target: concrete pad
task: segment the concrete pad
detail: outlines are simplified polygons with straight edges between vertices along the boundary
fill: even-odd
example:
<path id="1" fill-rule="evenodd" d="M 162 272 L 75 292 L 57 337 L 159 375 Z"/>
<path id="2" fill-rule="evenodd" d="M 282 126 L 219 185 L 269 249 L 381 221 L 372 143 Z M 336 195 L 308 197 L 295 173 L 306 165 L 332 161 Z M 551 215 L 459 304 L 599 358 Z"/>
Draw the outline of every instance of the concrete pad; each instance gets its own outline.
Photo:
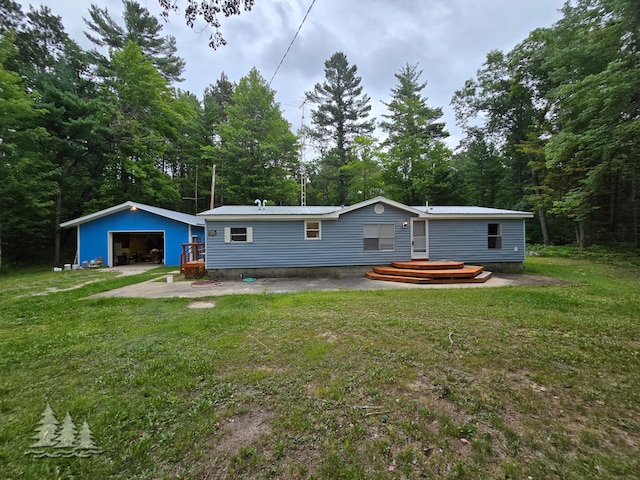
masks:
<path id="1" fill-rule="evenodd" d="M 355 277 L 331 278 L 264 278 L 249 282 L 238 280 L 212 281 L 185 281 L 174 275 L 174 283 L 167 283 L 165 278 L 151 280 L 94 295 L 88 298 L 106 298 L 111 297 L 134 298 L 169 298 L 173 297 L 192 298 L 219 296 L 235 294 L 250 294 L 283 293 L 305 291 L 333 291 L 378 290 L 462 288 L 489 288 L 526 285 L 545 285 L 567 283 L 557 280 L 548 278 L 523 275 L 494 274 L 486 283 L 446 284 L 438 284 L 418 285 L 371 280 L 363 276 Z"/>
<path id="2" fill-rule="evenodd" d="M 109 271 L 113 271 L 121 276 L 126 276 L 135 275 L 163 266 L 163 265 L 151 263 L 136 263 L 134 264 L 120 265 L 112 267 L 109 267 Z"/>

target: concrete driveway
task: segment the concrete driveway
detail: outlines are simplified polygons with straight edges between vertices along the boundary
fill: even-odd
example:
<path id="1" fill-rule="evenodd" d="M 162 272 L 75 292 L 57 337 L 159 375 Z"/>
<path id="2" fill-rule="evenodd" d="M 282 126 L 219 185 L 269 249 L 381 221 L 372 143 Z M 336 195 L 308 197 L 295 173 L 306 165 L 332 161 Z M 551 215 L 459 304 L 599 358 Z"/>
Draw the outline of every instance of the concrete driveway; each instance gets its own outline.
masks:
<path id="1" fill-rule="evenodd" d="M 486 283 L 418 285 L 371 280 L 363 276 L 336 278 L 263 278 L 250 282 L 238 280 L 212 281 L 186 281 L 177 272 L 157 279 L 147 281 L 94 295 L 89 298 L 123 297 L 134 298 L 169 298 L 173 297 L 194 298 L 239 294 L 283 293 L 304 291 L 381 290 L 463 288 L 490 288 L 511 286 L 560 284 L 565 282 L 549 278 L 515 274 L 495 274 Z M 125 272 L 134 272 L 133 268 Z"/>

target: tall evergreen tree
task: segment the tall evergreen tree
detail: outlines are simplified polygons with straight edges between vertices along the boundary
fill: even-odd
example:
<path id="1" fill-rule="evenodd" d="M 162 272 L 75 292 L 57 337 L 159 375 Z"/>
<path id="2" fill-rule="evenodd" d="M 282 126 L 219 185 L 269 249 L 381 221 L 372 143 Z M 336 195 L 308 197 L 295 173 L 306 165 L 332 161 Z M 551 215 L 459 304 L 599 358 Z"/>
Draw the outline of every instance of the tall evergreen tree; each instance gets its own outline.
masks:
<path id="1" fill-rule="evenodd" d="M 149 11 L 134 0 L 123 0 L 124 10 L 123 16 L 124 27 L 118 24 L 111 16 L 107 9 L 92 5 L 89 10 L 90 19 L 84 19 L 89 31 L 84 33 L 87 38 L 99 47 L 106 47 L 111 50 L 122 50 L 130 42 L 134 42 L 140 46 L 144 54 L 169 82 L 179 82 L 185 66 L 184 60 L 177 55 L 176 39 L 172 36 L 161 36 L 162 24 Z M 92 53 L 100 65 L 108 66 L 108 58 L 94 49 Z"/>
<path id="2" fill-rule="evenodd" d="M 0 0 L 0 35 L 4 35 L 9 31 L 18 32 L 24 20 L 24 15 L 20 6 L 21 5 L 11 0 Z"/>
<path id="3" fill-rule="evenodd" d="M 506 175 L 506 170 L 503 159 L 495 146 L 486 141 L 481 131 L 472 129 L 464 144 L 463 151 L 454 158 L 455 168 L 460 172 L 460 176 L 463 181 L 463 190 L 464 200 L 466 204 L 496 207 L 503 207 L 508 200 L 504 198 Z"/>
<path id="4" fill-rule="evenodd" d="M 317 196 L 325 203 L 345 204 L 348 194 L 348 180 L 340 168 L 348 164 L 350 151 L 356 136 L 370 134 L 374 128 L 374 121 L 368 118 L 371 108 L 369 96 L 363 93 L 363 89 L 356 65 L 350 65 L 345 54 L 337 51 L 325 63 L 325 80 L 321 83 L 317 83 L 312 91 L 306 92 L 306 100 L 317 107 L 311 112 L 312 126 L 309 133 L 320 155 L 318 166 L 317 178 L 312 179 L 312 188 L 316 188 L 314 182 L 325 185 L 325 193 Z"/>
<path id="5" fill-rule="evenodd" d="M 203 97 L 204 121 L 212 139 L 216 137 L 217 126 L 227 120 L 226 111 L 226 106 L 231 104 L 235 87 L 234 83 L 229 80 L 226 74 L 222 72 L 220 78 L 213 84 L 206 88 Z"/>
<path id="6" fill-rule="evenodd" d="M 42 245 L 47 245 L 50 238 L 49 224 L 55 187 L 51 177 L 56 168 L 44 158 L 38 148 L 39 140 L 47 135 L 45 130 L 37 125 L 35 119 L 44 113 L 37 108 L 34 100 L 37 95 L 27 93 L 27 87 L 23 82 L 20 74 L 5 67 L 18 54 L 13 45 L 15 37 L 10 33 L 0 37 L 0 245 L 0 268 L 3 263 L 3 256 L 7 246 L 12 245 L 11 251 L 7 257 L 10 261 L 26 261 L 37 244 L 42 252 Z"/>
<path id="7" fill-rule="evenodd" d="M 167 82 L 135 43 L 129 42 L 122 51 L 114 52 L 110 62 L 113 68 L 113 76 L 108 78 L 103 91 L 105 104 L 112 106 L 108 112 L 112 147 L 107 157 L 104 181 L 99 198 L 94 198 L 91 208 L 95 210 L 131 199 L 167 208 L 177 208 L 180 203 L 179 190 L 173 185 L 166 169 L 167 152 L 172 147 L 171 142 L 177 138 L 185 121 L 183 108 L 175 99 L 173 91 Z"/>
<path id="8" fill-rule="evenodd" d="M 420 81 L 421 72 L 416 65 L 406 64 L 396 75 L 397 85 L 391 89 L 392 101 L 385 103 L 390 113 L 383 116 L 387 119 L 380 125 L 389 134 L 384 144 L 389 148 L 384 162 L 383 175 L 385 190 L 390 197 L 409 205 L 420 205 L 427 201 L 438 203 L 446 202 L 450 186 L 449 181 L 450 166 L 447 161 L 451 155 L 442 140 L 448 136 L 443 123 L 438 121 L 443 115 L 442 109 L 428 106 L 427 98 L 421 93 L 428 83 Z"/>

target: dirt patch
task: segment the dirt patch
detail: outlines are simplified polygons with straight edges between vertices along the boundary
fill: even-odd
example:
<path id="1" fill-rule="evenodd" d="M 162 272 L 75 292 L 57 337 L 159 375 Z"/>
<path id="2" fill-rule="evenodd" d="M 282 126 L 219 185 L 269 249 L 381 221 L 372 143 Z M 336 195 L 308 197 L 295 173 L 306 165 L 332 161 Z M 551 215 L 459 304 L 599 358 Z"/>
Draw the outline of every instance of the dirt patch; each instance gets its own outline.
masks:
<path id="1" fill-rule="evenodd" d="M 217 442 L 213 449 L 216 452 L 214 456 L 225 455 L 233 455 L 237 453 L 240 448 L 256 444 L 261 437 L 270 435 L 272 429 L 270 422 L 272 414 L 263 411 L 259 411 L 241 416 L 228 419 L 221 426 L 222 437 Z"/>
<path id="2" fill-rule="evenodd" d="M 193 281 L 191 284 L 192 287 L 200 287 L 215 286 L 219 286 L 223 285 L 219 282 L 214 280 L 196 280 L 198 281 Z"/>
<path id="3" fill-rule="evenodd" d="M 334 333 L 330 331 L 320 335 L 320 337 L 325 339 L 328 343 L 334 343 L 338 340 L 338 336 Z"/>
<path id="4" fill-rule="evenodd" d="M 573 282 L 547 277 L 523 274 L 502 274 L 494 273 L 494 277 L 510 281 L 513 285 L 522 286 L 554 285 L 572 284 Z"/>
<path id="5" fill-rule="evenodd" d="M 100 279 L 90 280 L 80 284 L 65 288 L 49 287 L 43 291 L 30 294 L 33 296 L 45 296 L 49 294 L 55 293 L 64 292 L 75 290 L 83 287 L 92 283 L 99 282 Z"/>

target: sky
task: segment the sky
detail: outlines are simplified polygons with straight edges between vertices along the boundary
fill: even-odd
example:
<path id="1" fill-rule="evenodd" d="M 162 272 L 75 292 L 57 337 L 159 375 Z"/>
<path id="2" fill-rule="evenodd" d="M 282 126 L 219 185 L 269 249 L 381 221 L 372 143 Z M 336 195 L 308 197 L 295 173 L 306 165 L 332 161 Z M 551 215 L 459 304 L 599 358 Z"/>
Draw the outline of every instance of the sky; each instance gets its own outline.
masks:
<path id="1" fill-rule="evenodd" d="M 164 27 L 162 33 L 176 37 L 178 53 L 186 62 L 184 81 L 176 86 L 201 98 L 205 90 L 225 73 L 231 81 L 237 81 L 255 66 L 267 82 L 271 79 L 311 4 L 312 8 L 294 43 L 271 84 L 284 115 L 295 133 L 303 122 L 308 125 L 310 121 L 309 105 L 302 107 L 306 91 L 311 91 L 315 84 L 324 80 L 324 63 L 334 52 L 343 51 L 351 65 L 356 65 L 364 91 L 371 98 L 372 116 L 378 118 L 387 111 L 382 102 L 388 102 L 396 80 L 394 75 L 406 64 L 417 64 L 427 85 L 423 92 L 430 106 L 443 108 L 443 119 L 450 134 L 447 144 L 454 149 L 462 138 L 450 102 L 455 91 L 461 89 L 467 79 L 474 78 L 491 50 L 509 51 L 536 28 L 551 26 L 561 18 L 560 10 L 565 0 L 314 0 L 255 0 L 255 8 L 238 16 L 222 20 L 222 33 L 228 44 L 213 51 L 207 44 L 211 30 L 202 20 L 192 29 L 187 26 L 182 13 L 171 13 L 167 22 L 160 19 Z M 60 16 L 68 34 L 85 49 L 94 47 L 82 33 L 87 29 L 82 17 L 88 18 L 88 8 L 91 3 L 108 10 L 114 20 L 121 21 L 122 0 L 19 0 L 23 7 L 45 5 L 56 15 Z M 138 3 L 159 17 L 158 0 L 138 0 Z M 187 0 L 178 0 L 184 6 Z"/>

